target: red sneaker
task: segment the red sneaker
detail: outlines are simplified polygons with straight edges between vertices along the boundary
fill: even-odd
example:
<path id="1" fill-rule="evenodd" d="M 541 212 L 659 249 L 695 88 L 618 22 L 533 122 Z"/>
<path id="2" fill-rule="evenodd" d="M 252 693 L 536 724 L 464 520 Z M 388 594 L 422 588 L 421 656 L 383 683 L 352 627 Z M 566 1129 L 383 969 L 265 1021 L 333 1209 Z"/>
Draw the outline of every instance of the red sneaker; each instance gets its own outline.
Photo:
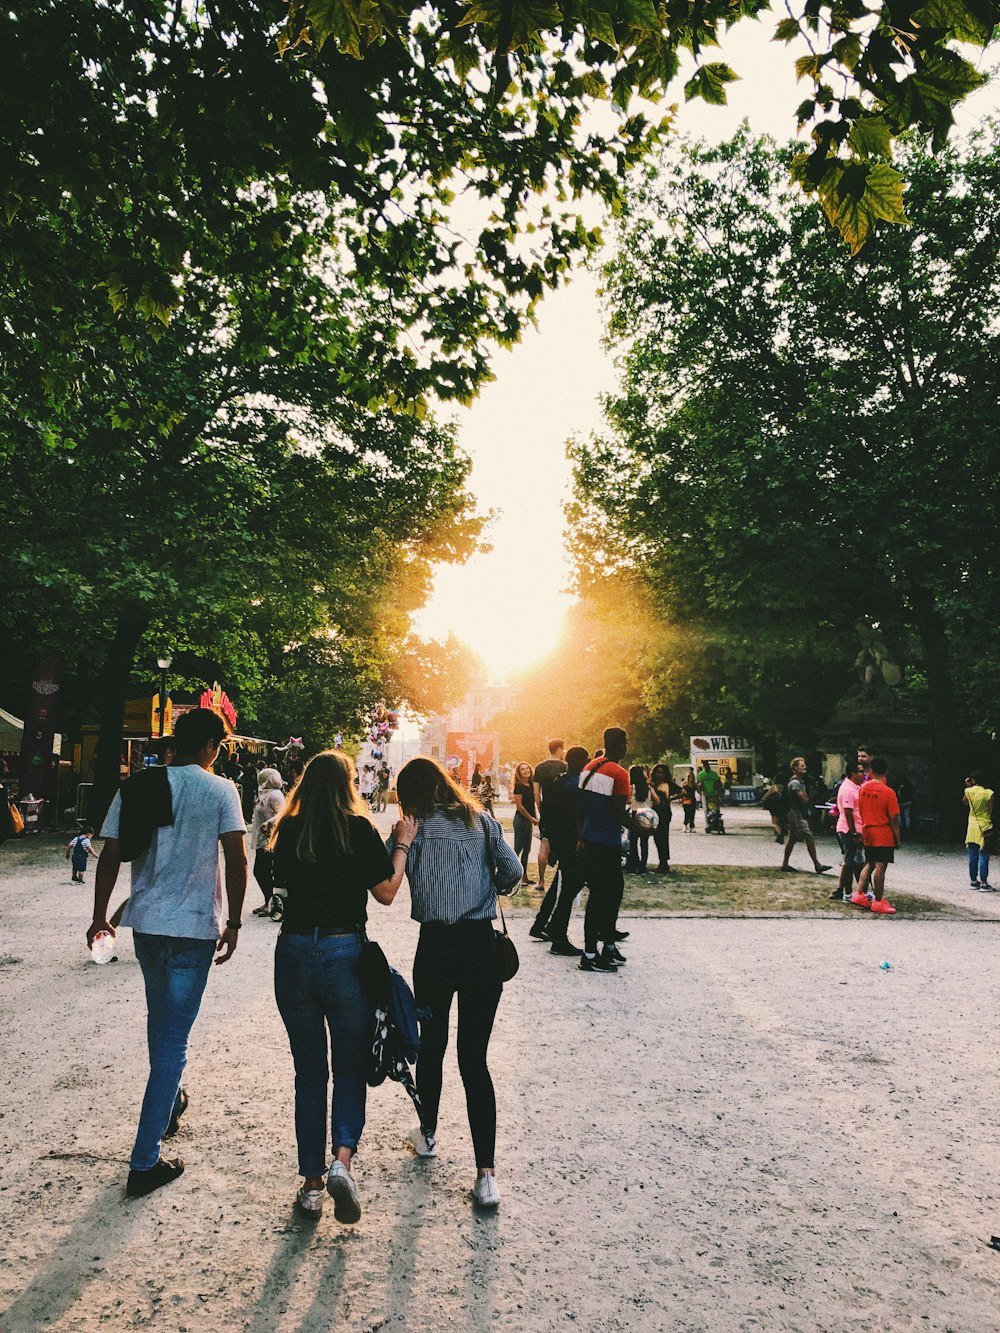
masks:
<path id="1" fill-rule="evenodd" d="M 853 906 L 868 908 L 870 905 L 867 895 L 861 892 L 855 891 L 850 898 L 850 902 Z"/>
<path id="2" fill-rule="evenodd" d="M 871 912 L 879 914 L 895 914 L 897 910 L 889 904 L 888 900 L 883 899 L 881 900 L 873 900 L 871 904 Z"/>

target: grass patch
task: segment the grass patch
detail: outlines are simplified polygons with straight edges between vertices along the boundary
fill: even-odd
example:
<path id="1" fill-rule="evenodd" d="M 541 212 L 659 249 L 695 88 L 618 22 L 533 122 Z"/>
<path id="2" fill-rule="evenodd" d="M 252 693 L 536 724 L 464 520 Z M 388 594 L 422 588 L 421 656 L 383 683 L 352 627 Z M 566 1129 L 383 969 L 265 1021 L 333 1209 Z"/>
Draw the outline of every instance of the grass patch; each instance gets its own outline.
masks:
<path id="1" fill-rule="evenodd" d="M 829 899 L 836 882 L 833 875 L 818 875 L 808 872 L 785 873 L 777 869 L 716 866 L 684 866 L 673 868 L 669 875 L 626 875 L 623 910 L 726 916 L 750 914 L 813 915 L 819 914 L 845 918 L 865 915 L 861 910 Z M 900 916 L 923 918 L 978 919 L 978 914 L 934 899 L 889 891 L 887 895 Z M 541 899 L 538 889 L 521 889 L 512 899 L 513 905 L 537 910 Z"/>

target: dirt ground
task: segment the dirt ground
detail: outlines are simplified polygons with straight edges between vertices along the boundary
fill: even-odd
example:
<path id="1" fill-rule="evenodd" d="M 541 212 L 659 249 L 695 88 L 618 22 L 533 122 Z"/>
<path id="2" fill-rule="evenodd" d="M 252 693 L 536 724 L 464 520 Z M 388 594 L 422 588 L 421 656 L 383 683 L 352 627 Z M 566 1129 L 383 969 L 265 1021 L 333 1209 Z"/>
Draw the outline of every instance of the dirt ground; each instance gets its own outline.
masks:
<path id="1" fill-rule="evenodd" d="M 0 1330 L 170 1329 L 185 1333 L 357 1330 L 871 1330 L 1000 1328 L 1000 1255 L 984 1244 L 1000 1227 L 998 926 L 994 921 L 629 919 L 628 964 L 619 976 L 587 976 L 527 938 L 530 914 L 517 911 L 512 923 L 523 966 L 506 990 L 490 1057 L 499 1099 L 498 1215 L 476 1215 L 467 1196 L 474 1175 L 460 1082 L 449 1054 L 437 1162 L 420 1162 L 402 1144 L 413 1117 L 398 1085 L 373 1090 L 357 1171 L 365 1216 L 355 1228 L 340 1227 L 329 1211 L 316 1226 L 296 1219 L 291 1059 L 270 990 L 274 925 L 250 916 L 234 960 L 212 974 L 186 1075 L 192 1103 L 175 1144 L 188 1166 L 183 1178 L 146 1200 L 126 1201 L 122 1186 L 145 1074 L 142 982 L 127 932 L 121 932 L 118 964 L 92 965 L 83 942 L 92 886 L 76 888 L 58 855 L 14 858 L 0 852 L 0 1049 L 6 1085 L 0 1101 Z M 372 932 L 407 975 L 417 937 L 404 894 L 391 911 L 373 908 Z"/>

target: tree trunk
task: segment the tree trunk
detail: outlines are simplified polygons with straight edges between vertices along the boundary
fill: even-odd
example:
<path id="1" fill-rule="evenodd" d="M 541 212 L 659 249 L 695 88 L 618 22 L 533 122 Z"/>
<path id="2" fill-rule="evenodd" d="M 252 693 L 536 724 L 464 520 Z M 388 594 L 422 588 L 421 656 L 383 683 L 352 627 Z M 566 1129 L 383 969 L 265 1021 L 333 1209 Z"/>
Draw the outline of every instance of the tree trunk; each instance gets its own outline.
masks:
<path id="1" fill-rule="evenodd" d="M 961 832 L 965 826 L 961 796 L 967 761 L 955 696 L 950 658 L 951 650 L 944 619 L 934 602 L 933 594 L 927 588 L 911 585 L 910 599 L 916 631 L 922 648 L 924 674 L 927 678 L 929 711 L 932 734 L 935 783 L 934 798 L 941 832 L 949 838 Z"/>
<path id="2" fill-rule="evenodd" d="M 97 712 L 99 731 L 95 762 L 95 785 L 91 810 L 95 827 L 99 826 L 119 785 L 119 773 L 125 704 L 127 700 L 134 661 L 138 645 L 149 622 L 145 612 L 130 609 L 119 616 L 114 636 L 109 646 L 100 680 L 100 693 Z"/>

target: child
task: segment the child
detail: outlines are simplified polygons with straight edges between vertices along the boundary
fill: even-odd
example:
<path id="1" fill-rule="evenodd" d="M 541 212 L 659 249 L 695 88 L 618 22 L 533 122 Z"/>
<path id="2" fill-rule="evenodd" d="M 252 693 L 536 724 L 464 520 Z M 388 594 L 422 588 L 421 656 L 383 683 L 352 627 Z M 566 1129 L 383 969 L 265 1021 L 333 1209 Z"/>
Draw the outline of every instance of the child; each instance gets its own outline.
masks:
<path id="1" fill-rule="evenodd" d="M 72 874 L 72 882 L 84 883 L 84 873 L 89 857 L 96 857 L 97 854 L 92 845 L 93 828 L 86 827 L 66 845 L 65 854 L 66 858 L 71 858 Z"/>

